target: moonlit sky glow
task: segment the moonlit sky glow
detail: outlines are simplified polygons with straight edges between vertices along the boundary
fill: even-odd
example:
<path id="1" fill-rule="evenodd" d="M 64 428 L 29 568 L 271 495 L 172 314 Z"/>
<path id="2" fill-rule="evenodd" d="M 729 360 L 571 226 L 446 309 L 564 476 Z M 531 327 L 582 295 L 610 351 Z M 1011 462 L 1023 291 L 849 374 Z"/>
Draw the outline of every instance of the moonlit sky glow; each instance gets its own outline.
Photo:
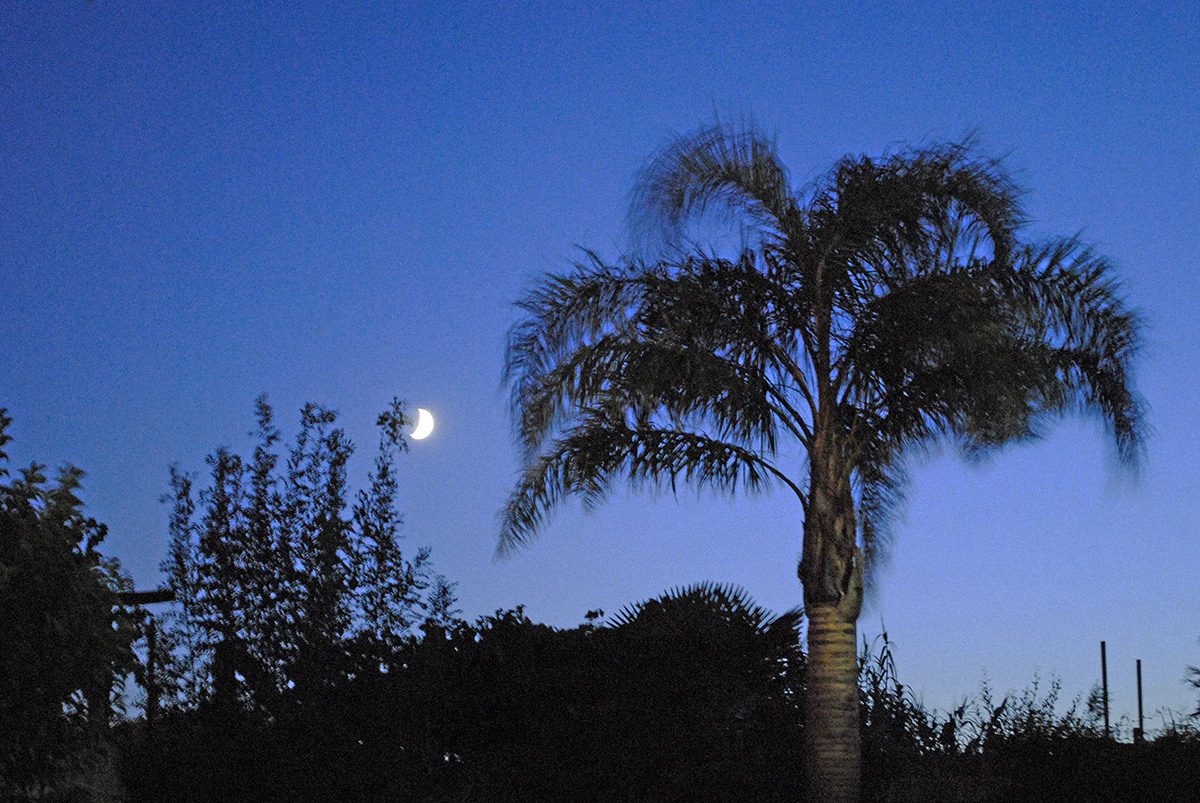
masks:
<path id="1" fill-rule="evenodd" d="M 1040 443 L 1011 448 L 976 466 L 938 454 L 917 462 L 908 506 L 859 628 L 869 639 L 887 626 L 903 681 L 942 710 L 977 690 L 984 675 L 999 693 L 1057 673 L 1068 699 L 1099 681 L 1099 640 L 1107 639 L 1114 714 L 1136 716 L 1134 659 L 1143 659 L 1146 709 L 1194 710 L 1197 694 L 1180 679 L 1200 662 L 1200 86 L 1200 4 L 1180 3 L 710 3 L 568 2 L 492 3 L 43 0 L 0 5 L 0 401 L 13 417 L 12 464 L 71 462 L 85 469 L 88 512 L 111 527 L 105 551 L 120 558 L 140 588 L 156 587 L 167 546 L 167 466 L 202 472 L 204 455 L 220 445 L 250 452 L 254 397 L 266 391 L 289 438 L 306 400 L 331 406 L 359 448 L 353 470 L 361 483 L 378 442 L 373 422 L 394 395 L 435 413 L 439 428 L 400 459 L 401 504 L 407 547 L 431 546 L 435 567 L 455 582 L 467 618 L 523 603 L 533 620 L 571 628 L 595 607 L 609 611 L 700 579 L 738 583 L 775 612 L 799 604 L 800 506 L 783 490 L 750 499 L 618 493 L 592 514 L 568 503 L 529 550 L 495 561 L 499 514 L 520 464 L 501 380 L 505 334 L 518 315 L 511 304 L 545 272 L 565 269 L 581 245 L 613 259 L 624 251 L 627 195 L 638 167 L 670 138 L 714 119 L 750 116 L 773 133 L 798 185 L 820 176 L 837 157 L 977 134 L 980 149 L 1005 161 L 1025 188 L 1030 237 L 1079 233 L 1117 263 L 1126 294 L 1148 323 L 1137 380 L 1154 428 L 1139 478 L 1121 472 L 1094 422 L 1067 419 Z"/>

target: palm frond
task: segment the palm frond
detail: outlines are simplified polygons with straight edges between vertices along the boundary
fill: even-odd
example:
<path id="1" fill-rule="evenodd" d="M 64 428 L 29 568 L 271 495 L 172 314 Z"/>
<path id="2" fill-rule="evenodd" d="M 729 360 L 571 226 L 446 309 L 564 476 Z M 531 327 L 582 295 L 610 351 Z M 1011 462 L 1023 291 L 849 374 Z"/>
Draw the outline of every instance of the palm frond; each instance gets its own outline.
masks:
<path id="1" fill-rule="evenodd" d="M 576 344 L 611 331 L 614 324 L 625 316 L 625 312 L 641 294 L 642 274 L 632 267 L 609 266 L 592 252 L 586 252 L 590 260 L 575 265 L 573 272 L 564 275 L 552 274 L 546 276 L 517 304 L 528 316 L 509 331 L 505 382 L 519 374 L 543 371 Z"/>
<path id="2" fill-rule="evenodd" d="M 778 421 L 797 433 L 805 427 L 794 401 L 796 380 L 780 362 L 780 348 L 794 341 L 779 326 L 788 298 L 747 263 L 695 258 L 674 266 L 663 263 L 631 272 L 591 266 L 577 278 L 553 277 L 545 290 L 521 303 L 533 316 L 514 329 L 509 341 L 507 378 L 511 385 L 511 408 L 528 457 L 571 420 L 572 411 L 594 404 L 623 404 L 636 415 L 663 415 L 674 424 L 706 422 L 717 435 L 773 454 Z M 605 324 L 591 319 L 603 300 L 619 299 L 619 304 L 607 304 Z M 609 292 L 598 287 L 611 280 L 621 286 Z M 574 314 L 585 318 L 581 323 L 569 320 Z"/>
<path id="3" fill-rule="evenodd" d="M 872 439 L 857 464 L 856 478 L 858 482 L 858 521 L 865 565 L 864 572 L 868 589 L 884 565 L 892 534 L 892 527 L 905 503 L 908 476 L 901 461 L 902 455 L 889 448 L 890 444 L 881 439 Z"/>
<path id="4" fill-rule="evenodd" d="M 573 374 L 569 363 L 584 364 L 586 354 L 572 360 L 571 355 L 579 348 L 612 340 L 620 328 L 627 327 L 630 313 L 642 292 L 642 277 L 634 271 L 604 264 L 594 253 L 588 252 L 589 262 L 576 264 L 574 272 L 564 275 L 548 275 L 516 305 L 527 313 L 527 317 L 512 328 L 508 335 L 504 381 L 511 385 L 510 406 L 527 454 L 535 452 L 545 437 L 561 423 L 567 400 L 586 397 L 582 390 L 571 397 L 568 380 Z M 591 372 L 576 372 L 583 380 Z"/>
<path id="5" fill-rule="evenodd" d="M 1132 375 L 1132 363 L 1140 349 L 1141 320 L 1135 311 L 1128 309 L 1121 298 L 1111 263 L 1074 238 L 1065 238 L 1025 248 L 1010 279 L 1012 292 L 1025 304 L 1026 325 L 1054 349 L 1058 360 L 1058 378 L 1063 383 L 1064 403 L 1074 402 L 1084 410 L 1100 414 L 1112 429 L 1122 462 L 1136 466 L 1144 443 L 1144 403 L 1136 391 Z"/>
<path id="6" fill-rule="evenodd" d="M 733 217 L 747 215 L 765 229 L 773 229 L 794 218 L 797 207 L 790 190 L 787 172 L 777 156 L 775 144 L 751 125 L 737 129 L 718 123 L 692 135 L 676 139 L 653 157 L 641 170 L 632 194 L 628 222 L 635 239 L 649 241 L 661 237 L 668 245 L 677 243 L 686 222 L 715 206 Z"/>
<path id="7" fill-rule="evenodd" d="M 590 409 L 582 411 L 581 422 L 526 466 L 502 516 L 500 555 L 529 541 L 544 522 L 549 511 L 568 495 L 580 495 L 589 508 L 600 502 L 618 479 L 627 478 L 634 487 L 657 485 L 676 490 L 679 482 L 723 492 L 759 491 L 773 478 L 783 483 L 803 500 L 801 488 L 766 459 L 753 451 L 694 432 L 658 428 L 645 424 L 630 428 L 620 410 Z"/>
<path id="8" fill-rule="evenodd" d="M 664 623 L 678 627 L 696 619 L 714 619 L 736 627 L 757 638 L 765 639 L 767 643 L 779 642 L 783 646 L 795 645 L 803 613 L 801 609 L 794 608 L 779 616 L 758 605 L 742 587 L 732 584 L 720 584 L 712 582 L 702 582 L 683 587 L 673 588 L 656 598 L 626 605 L 605 623 L 609 628 L 646 628 L 656 630 Z"/>
<path id="9" fill-rule="evenodd" d="M 1129 370 L 1137 345 L 1137 318 L 1122 306 L 1109 275 L 1109 266 L 1072 241 L 1061 241 L 1042 248 L 1022 250 L 1015 267 L 980 262 L 942 273 L 922 275 L 865 305 L 842 359 L 851 367 L 844 399 L 863 409 L 864 437 L 881 437 L 894 450 L 930 442 L 946 435 L 954 436 L 969 453 L 1040 435 L 1043 422 L 1073 407 L 1099 413 L 1112 428 L 1122 460 L 1135 463 L 1141 441 L 1142 404 L 1133 388 Z"/>
<path id="10" fill-rule="evenodd" d="M 1016 246 L 1016 232 L 1022 222 L 1017 200 L 1019 193 L 995 161 L 975 158 L 964 144 L 954 144 L 900 153 L 881 161 L 863 157 L 842 159 L 814 195 L 809 209 L 809 231 L 820 260 L 822 278 L 822 304 L 830 304 L 837 314 L 834 337 L 843 337 L 855 323 L 862 305 L 920 275 L 940 272 L 982 259 L 1007 266 Z"/>

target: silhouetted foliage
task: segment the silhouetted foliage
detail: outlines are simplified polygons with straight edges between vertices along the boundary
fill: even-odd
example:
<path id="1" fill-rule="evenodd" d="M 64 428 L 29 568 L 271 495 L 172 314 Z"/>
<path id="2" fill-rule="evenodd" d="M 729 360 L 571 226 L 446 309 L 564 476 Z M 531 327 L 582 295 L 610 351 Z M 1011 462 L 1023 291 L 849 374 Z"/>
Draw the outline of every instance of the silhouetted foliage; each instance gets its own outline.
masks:
<path id="1" fill-rule="evenodd" d="M 598 626 L 602 613 L 590 610 L 586 624 L 565 631 L 532 622 L 520 607 L 478 619 L 474 624 L 425 622 L 420 637 L 403 638 L 386 664 L 360 667 L 351 680 L 328 688 L 318 703 L 269 722 L 242 721 L 232 728 L 219 728 L 200 711 L 169 711 L 150 740 L 129 727 L 125 768 L 132 800 L 381 801 L 761 801 L 801 799 L 802 765 L 794 760 L 802 734 L 806 658 L 797 641 L 798 611 L 772 618 L 736 588 L 701 584 L 628 607 Z M 997 702 L 988 687 L 950 713 L 929 712 L 900 680 L 886 635 L 875 651 L 864 646 L 859 666 L 865 801 L 1194 800 L 1200 779 L 1200 738 L 1179 727 L 1144 745 L 1120 744 L 1098 737 L 1097 720 L 1076 701 L 1060 713 L 1056 682 L 1043 691 L 1038 682 Z"/>
<path id="2" fill-rule="evenodd" d="M 131 644 L 135 635 L 130 611 L 120 608 L 117 591 L 130 588 L 115 559 L 105 557 L 98 551 L 108 529 L 83 513 L 78 493 L 84 472 L 70 465 L 60 469 L 57 481 L 50 484 L 38 463 L 21 470 L 17 479 L 9 480 L 4 447 L 12 438 L 4 431 L 12 421 L 0 407 L 0 799 L 16 798 L 45 789 L 90 760 L 90 754 L 107 730 L 123 676 L 134 666 Z"/>
<path id="3" fill-rule="evenodd" d="M 1200 667 L 1192 666 L 1187 667 L 1187 674 L 1185 678 L 1186 682 L 1198 690 L 1200 690 Z M 1198 701 L 1196 710 L 1191 714 L 1191 718 L 1195 720 L 1200 720 L 1200 701 Z"/>
<path id="4" fill-rule="evenodd" d="M 753 605 L 739 589 L 698 585 L 625 610 L 605 626 L 559 630 L 531 622 L 520 608 L 481 618 L 474 626 L 426 627 L 425 637 L 408 645 L 402 671 L 372 677 L 361 686 L 378 707 L 377 731 L 357 738 L 402 757 L 406 799 L 520 801 L 535 800 L 781 800 L 795 797 L 798 780 L 786 757 L 798 746 L 798 712 L 803 664 L 796 631 L 799 615 L 794 612 L 775 619 Z"/>
<path id="5" fill-rule="evenodd" d="M 425 622 L 423 637 L 405 640 L 385 668 L 362 667 L 351 681 L 332 688 L 300 717 L 284 716 L 269 726 L 242 724 L 234 735 L 223 736 L 192 712 L 176 711 L 157 724 L 155 741 L 130 750 L 127 769 L 135 799 L 396 800 L 517 801 L 783 800 L 797 797 L 799 778 L 791 756 L 798 746 L 803 663 L 796 630 L 798 612 L 771 618 L 735 588 L 698 585 L 628 608 L 603 627 L 590 623 L 565 631 L 531 622 L 520 607 L 480 618 L 475 624 Z"/>
<path id="6" fill-rule="evenodd" d="M 169 692 L 163 702 L 179 707 L 207 706 L 219 719 L 249 714 L 260 718 L 280 715 L 286 706 L 316 706 L 330 686 L 353 676 L 360 666 L 386 663 L 424 617 L 446 622 L 453 618 L 453 586 L 431 571 L 428 549 L 406 558 L 400 548 L 395 457 L 407 448 L 402 429 L 410 423 L 399 400 L 379 417 L 380 445 L 367 485 L 352 498 L 346 468 L 354 447 L 336 424 L 336 412 L 311 404 L 303 406 L 296 443 L 282 456 L 275 449 L 281 437 L 264 396 L 256 401 L 258 443 L 249 461 L 222 447 L 208 457 L 209 484 L 195 496 L 193 476 L 171 468 L 171 550 L 163 568 L 176 595 L 178 610 L 169 616 L 162 642 Z"/>
<path id="7" fill-rule="evenodd" d="M 1171 723 L 1153 741 L 1135 746 L 1104 738 L 1096 687 L 1085 700 L 1077 697 L 1060 711 L 1060 683 L 1053 678 L 1046 689 L 1037 677 L 1024 689 L 997 700 L 985 681 L 978 694 L 948 713 L 929 712 L 898 679 L 890 644 L 885 633 L 877 653 L 865 645 L 860 660 L 864 800 L 939 801 L 1067 801 L 1196 800 L 1200 782 L 1200 738 L 1194 730 Z"/>

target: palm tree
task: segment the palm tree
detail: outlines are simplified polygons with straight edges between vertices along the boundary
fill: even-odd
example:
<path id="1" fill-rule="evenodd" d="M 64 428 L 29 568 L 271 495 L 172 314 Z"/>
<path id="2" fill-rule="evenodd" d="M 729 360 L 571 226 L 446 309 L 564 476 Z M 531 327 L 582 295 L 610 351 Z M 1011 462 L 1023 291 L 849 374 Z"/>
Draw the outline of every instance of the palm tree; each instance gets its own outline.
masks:
<path id="1" fill-rule="evenodd" d="M 857 800 L 860 762 L 856 684 L 856 623 L 861 607 L 865 574 L 904 489 L 903 456 L 944 442 L 974 454 L 1037 436 L 1047 422 L 1072 409 L 1098 414 L 1113 434 L 1122 462 L 1135 464 L 1140 451 L 1141 406 L 1128 371 L 1137 347 L 1138 320 L 1120 299 L 1108 262 L 1071 237 L 1034 246 L 1017 238 L 1023 221 L 1017 190 L 998 162 L 977 157 L 967 143 L 902 151 L 884 158 L 846 157 L 809 189 L 794 190 L 770 140 L 753 128 L 716 125 L 675 141 L 651 160 L 640 174 L 630 215 L 636 233 L 662 235 L 671 249 L 650 260 L 629 258 L 611 266 L 592 253 L 568 273 L 547 276 L 518 304 L 526 315 L 510 333 L 505 374 L 526 463 L 503 517 L 500 552 L 525 544 L 539 530 L 551 508 L 571 494 L 593 505 L 620 478 L 674 488 L 679 480 L 730 492 L 780 484 L 799 497 L 804 513 L 800 567 L 809 653 L 805 723 L 806 771 L 815 800 Z M 712 220 L 713 212 L 725 214 L 742 226 L 743 247 L 733 256 L 680 244 L 690 225 Z M 785 462 L 787 440 L 801 445 L 804 459 Z"/>

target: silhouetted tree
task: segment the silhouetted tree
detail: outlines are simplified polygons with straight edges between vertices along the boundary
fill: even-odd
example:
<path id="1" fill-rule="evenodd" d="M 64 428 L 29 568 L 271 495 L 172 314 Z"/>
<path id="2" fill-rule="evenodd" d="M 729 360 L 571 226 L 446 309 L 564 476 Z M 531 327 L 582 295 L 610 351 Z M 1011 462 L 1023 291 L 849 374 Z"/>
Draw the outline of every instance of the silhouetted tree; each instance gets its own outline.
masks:
<path id="1" fill-rule="evenodd" d="M 115 559 L 104 557 L 98 550 L 107 533 L 106 526 L 84 515 L 77 495 L 84 472 L 69 465 L 60 470 L 57 482 L 50 484 L 37 462 L 19 472 L 19 479 L 7 480 L 5 445 L 12 439 L 5 431 L 12 420 L 0 407 L 0 797 L 17 796 L 23 791 L 52 783 L 67 759 L 78 754 L 90 737 L 107 733 L 114 699 L 124 675 L 135 666 L 131 644 L 135 637 L 131 612 L 121 609 L 117 592 L 131 587 Z"/>
<path id="2" fill-rule="evenodd" d="M 661 230 L 672 244 L 706 211 L 724 211 L 740 224 L 748 247 L 731 260 L 698 248 L 607 266 L 595 254 L 569 274 L 549 276 L 519 303 L 526 315 L 510 335 L 506 373 L 527 462 L 504 514 L 501 550 L 524 543 L 538 531 L 550 509 L 569 494 L 594 504 L 621 477 L 635 484 L 689 482 L 730 492 L 778 482 L 793 492 L 804 508 L 802 557 L 798 569 L 803 588 L 809 655 L 805 736 L 812 795 L 824 801 L 858 800 L 860 769 L 856 637 L 865 566 L 904 487 L 903 455 L 948 441 L 973 455 L 1037 435 L 1046 422 L 1073 408 L 1098 414 L 1110 427 L 1123 460 L 1138 456 L 1141 407 L 1128 379 L 1139 327 L 1119 296 L 1108 263 L 1072 238 L 1027 246 L 1017 236 L 1023 217 L 1016 189 L 998 163 L 976 157 L 963 145 L 937 146 L 876 159 L 847 156 L 809 189 L 794 191 L 772 143 L 755 130 L 716 126 L 675 141 L 641 172 L 630 217 L 642 232 Z M 800 456 L 779 446 L 798 443 Z"/>
<path id="3" fill-rule="evenodd" d="M 163 568 L 180 604 L 167 636 L 175 650 L 176 704 L 209 701 L 222 715 L 248 708 L 278 714 L 285 698 L 293 704 L 310 706 L 332 682 L 348 677 L 358 665 L 388 661 L 401 640 L 411 636 L 423 615 L 447 622 L 453 619 L 453 585 L 430 571 L 428 550 L 420 549 L 412 559 L 405 558 L 398 544 L 401 519 L 395 507 L 397 488 L 394 466 L 396 452 L 407 448 L 402 429 L 410 423 L 398 399 L 378 419 L 382 439 L 368 485 L 350 505 L 346 466 L 354 450 L 332 411 L 310 403 L 301 410 L 300 430 L 283 463 L 274 449 L 280 438 L 269 406 L 263 396 L 256 403 L 258 445 L 249 464 L 225 448 L 209 455 L 210 484 L 200 492 L 198 508 L 190 475 L 171 469 L 171 549 Z"/>
<path id="4" fill-rule="evenodd" d="M 654 599 L 624 607 L 599 633 L 604 650 L 615 664 L 617 682 L 597 713 L 608 751 L 600 760 L 611 767 L 610 782 L 618 779 L 621 800 L 790 800 L 799 793 L 799 774 L 791 756 L 798 747 L 804 698 L 805 657 L 798 642 L 799 609 L 775 617 L 754 603 L 742 588 L 705 583 L 673 590 Z"/>

